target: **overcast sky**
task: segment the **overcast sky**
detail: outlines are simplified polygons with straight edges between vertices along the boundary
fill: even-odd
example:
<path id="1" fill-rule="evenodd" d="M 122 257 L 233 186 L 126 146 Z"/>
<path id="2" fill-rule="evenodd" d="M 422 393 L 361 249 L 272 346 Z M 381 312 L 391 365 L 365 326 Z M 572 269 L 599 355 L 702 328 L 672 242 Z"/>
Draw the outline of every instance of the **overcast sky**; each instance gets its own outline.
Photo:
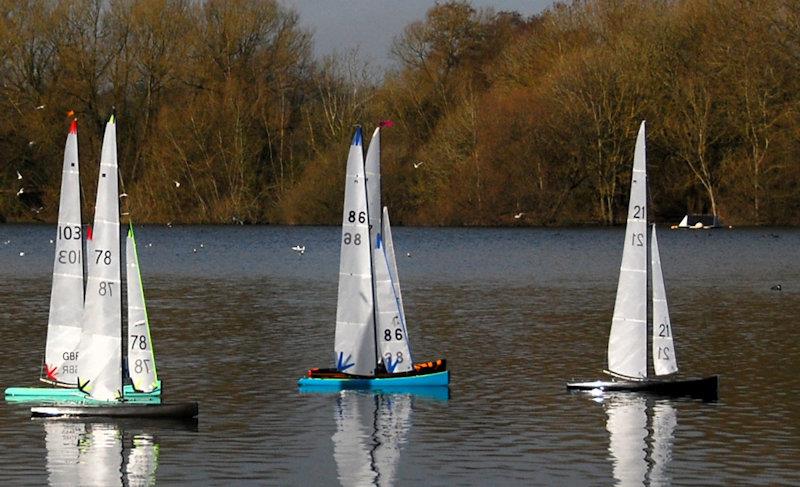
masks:
<path id="1" fill-rule="evenodd" d="M 358 46 L 363 61 L 368 61 L 378 67 L 390 67 L 389 52 L 393 39 L 402 33 L 404 27 L 412 21 L 424 19 L 426 11 L 437 3 L 433 0 L 279 0 L 279 2 L 298 11 L 303 26 L 310 28 L 314 33 L 315 52 L 318 56 L 337 52 L 344 53 Z M 527 17 L 540 12 L 553 3 L 553 0 L 473 0 L 469 2 L 476 8 L 491 7 L 498 11 L 516 11 Z"/>

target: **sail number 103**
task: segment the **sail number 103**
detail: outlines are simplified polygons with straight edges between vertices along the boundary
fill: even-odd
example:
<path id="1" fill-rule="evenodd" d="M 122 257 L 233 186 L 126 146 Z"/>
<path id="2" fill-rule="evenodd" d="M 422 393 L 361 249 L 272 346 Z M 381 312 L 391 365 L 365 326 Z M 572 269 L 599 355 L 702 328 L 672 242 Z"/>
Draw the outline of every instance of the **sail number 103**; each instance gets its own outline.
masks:
<path id="1" fill-rule="evenodd" d="M 73 226 L 58 226 L 58 240 L 81 240 L 81 227 L 77 225 Z"/>

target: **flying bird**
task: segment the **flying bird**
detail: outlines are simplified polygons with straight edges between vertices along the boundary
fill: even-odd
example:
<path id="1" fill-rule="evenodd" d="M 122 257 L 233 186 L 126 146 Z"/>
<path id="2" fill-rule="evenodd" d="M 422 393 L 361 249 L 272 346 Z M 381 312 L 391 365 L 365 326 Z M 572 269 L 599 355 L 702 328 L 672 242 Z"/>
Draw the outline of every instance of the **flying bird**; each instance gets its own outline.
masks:
<path id="1" fill-rule="evenodd" d="M 524 212 L 520 212 L 520 213 L 514 215 L 515 220 L 516 219 L 521 219 L 524 214 Z"/>
<path id="2" fill-rule="evenodd" d="M 424 161 L 421 161 L 413 163 L 413 165 L 415 169 L 419 167 L 423 164 L 424 164 Z"/>
<path id="3" fill-rule="evenodd" d="M 45 108 L 45 105 L 39 105 L 41 106 L 37 106 L 36 109 L 37 110 L 41 110 Z"/>
<path id="4" fill-rule="evenodd" d="M 176 188 L 179 188 L 181 184 L 179 181 L 175 180 L 173 180 L 173 184 L 174 183 Z"/>
<path id="5" fill-rule="evenodd" d="M 17 177 L 18 180 L 22 180 L 23 179 L 22 176 L 18 170 L 16 171 Z"/>
<path id="6" fill-rule="evenodd" d="M 22 195 L 24 192 L 24 188 L 20 188 L 18 192 L 15 194 L 18 196 Z"/>
<path id="7" fill-rule="evenodd" d="M 305 245 L 296 245 L 291 248 L 291 249 L 301 255 L 303 255 L 305 251 Z"/>

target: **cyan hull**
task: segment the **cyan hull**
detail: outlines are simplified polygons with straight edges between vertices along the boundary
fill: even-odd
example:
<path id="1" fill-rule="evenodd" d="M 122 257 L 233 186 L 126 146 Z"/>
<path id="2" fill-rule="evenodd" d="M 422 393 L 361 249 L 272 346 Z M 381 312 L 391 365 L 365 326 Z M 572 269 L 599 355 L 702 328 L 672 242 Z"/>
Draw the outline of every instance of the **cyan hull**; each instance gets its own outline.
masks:
<path id="1" fill-rule="evenodd" d="M 449 371 L 444 371 L 421 375 L 381 378 L 314 378 L 304 377 L 298 380 L 298 385 L 303 389 L 319 388 L 333 390 L 355 389 L 366 390 L 381 390 L 387 392 L 394 392 L 390 389 L 404 390 L 413 387 L 440 387 L 449 385 Z"/>
<path id="2" fill-rule="evenodd" d="M 76 388 L 40 387 L 10 387 L 5 390 L 5 400 L 9 402 L 40 402 L 44 401 L 61 402 L 73 402 L 85 400 L 86 395 Z M 161 384 L 159 380 L 156 389 L 150 393 L 136 392 L 130 384 L 123 387 L 123 395 L 125 399 L 132 400 L 154 398 L 160 398 L 162 389 Z"/>

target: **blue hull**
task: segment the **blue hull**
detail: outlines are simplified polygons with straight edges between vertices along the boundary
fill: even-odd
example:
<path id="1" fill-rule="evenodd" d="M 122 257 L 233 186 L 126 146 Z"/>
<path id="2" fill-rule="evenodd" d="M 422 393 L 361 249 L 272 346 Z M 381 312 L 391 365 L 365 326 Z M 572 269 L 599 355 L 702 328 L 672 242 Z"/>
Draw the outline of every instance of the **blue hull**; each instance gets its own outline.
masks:
<path id="1" fill-rule="evenodd" d="M 442 371 L 429 374 L 411 376 L 380 378 L 314 378 L 304 377 L 298 380 L 298 385 L 303 389 L 319 388 L 333 390 L 357 389 L 364 390 L 381 390 L 387 392 L 392 392 L 391 389 L 403 389 L 411 387 L 436 387 L 447 386 L 449 383 L 449 371 Z"/>

